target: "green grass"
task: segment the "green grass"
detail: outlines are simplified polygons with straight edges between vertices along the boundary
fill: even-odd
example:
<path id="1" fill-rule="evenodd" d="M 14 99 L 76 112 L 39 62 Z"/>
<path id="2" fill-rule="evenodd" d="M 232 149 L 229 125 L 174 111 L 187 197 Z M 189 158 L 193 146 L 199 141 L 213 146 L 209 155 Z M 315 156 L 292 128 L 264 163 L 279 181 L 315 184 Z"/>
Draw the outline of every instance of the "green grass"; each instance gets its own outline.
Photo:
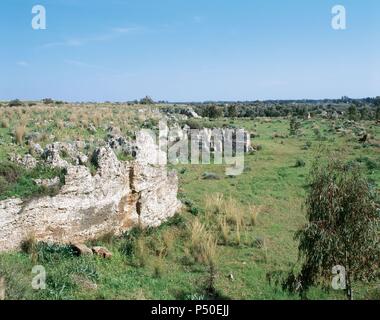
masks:
<path id="1" fill-rule="evenodd" d="M 180 165 L 171 167 L 177 171 L 180 180 L 179 197 L 186 202 L 186 209 L 167 223 L 156 229 L 137 232 L 117 238 L 109 236 L 96 242 L 112 250 L 113 258 L 106 260 L 95 257 L 77 257 L 64 254 L 40 255 L 34 256 L 25 252 L 0 254 L 0 274 L 6 277 L 9 288 L 7 297 L 17 299 L 189 299 L 193 296 L 208 297 L 204 287 L 208 274 L 207 267 L 190 260 L 186 251 L 189 237 L 188 226 L 196 215 L 207 227 L 209 232 L 218 235 L 217 227 L 205 210 L 206 200 L 216 193 L 222 193 L 225 198 L 232 197 L 246 210 L 249 205 L 263 206 L 255 226 L 248 224 L 241 232 L 240 246 L 234 240 L 236 230 L 233 225 L 228 226 L 230 241 L 226 244 L 218 243 L 217 275 L 215 287 L 219 298 L 234 299 L 300 299 L 297 295 L 290 294 L 274 284 L 267 281 L 272 275 L 286 273 L 297 268 L 297 243 L 294 239 L 294 234 L 305 222 L 304 200 L 307 190 L 307 176 L 315 157 L 322 150 L 336 151 L 344 159 L 361 163 L 367 171 L 369 177 L 378 191 L 380 184 L 379 148 L 359 145 L 357 139 L 348 135 L 342 136 L 329 131 L 331 124 L 328 120 L 304 121 L 301 129 L 304 134 L 299 137 L 287 137 L 289 132 L 289 119 L 275 119 L 271 122 L 243 119 L 235 120 L 221 119 L 213 121 L 201 120 L 203 126 L 221 126 L 229 124 L 257 132 L 260 136 L 251 142 L 262 145 L 262 150 L 245 158 L 245 170 L 243 174 L 232 179 L 225 176 L 225 167 L 213 165 Z M 30 287 L 32 266 L 42 264 L 47 270 L 47 290 L 33 291 Z M 345 299 L 345 293 L 313 287 L 307 296 L 311 299 Z M 174 237 L 173 245 L 167 254 L 163 255 L 160 276 L 155 273 L 155 262 L 162 250 L 166 232 Z M 376 298 L 375 286 L 358 283 L 354 286 L 357 299 Z M 135 245 L 139 239 L 145 244 L 145 265 L 141 266 Z M 380 128 L 364 121 L 362 125 L 369 129 L 375 137 L 379 140 Z M 220 180 L 209 180 L 201 178 L 206 171 L 219 175 Z M 254 245 L 257 238 L 265 239 L 265 246 L 261 248 Z M 317 123 L 321 135 L 316 136 L 312 127 Z M 283 134 L 285 138 L 273 138 L 273 132 Z M 302 160 L 305 165 L 295 166 L 297 160 Z M 244 221 L 250 220 L 244 211 Z M 47 248 L 40 248 L 41 253 Z M 234 280 L 229 279 L 232 273 Z"/>
<path id="2" fill-rule="evenodd" d="M 46 187 L 37 185 L 34 181 L 36 179 L 51 179 L 55 177 L 60 177 L 60 185 L 64 185 L 64 170 L 52 168 L 40 165 L 31 170 L 27 170 L 15 164 L 8 161 L 0 162 L 0 200 L 15 197 L 25 199 L 38 196 L 49 195 L 55 195 L 59 190 L 60 186 L 48 188 Z"/>

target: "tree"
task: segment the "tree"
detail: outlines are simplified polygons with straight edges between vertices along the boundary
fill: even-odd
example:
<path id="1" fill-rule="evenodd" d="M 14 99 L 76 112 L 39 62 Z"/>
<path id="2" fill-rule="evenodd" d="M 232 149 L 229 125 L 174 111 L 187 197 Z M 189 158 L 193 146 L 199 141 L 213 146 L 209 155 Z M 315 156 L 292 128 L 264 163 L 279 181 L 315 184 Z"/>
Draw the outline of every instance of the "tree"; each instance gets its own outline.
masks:
<path id="1" fill-rule="evenodd" d="M 237 117 L 237 109 L 236 105 L 229 105 L 227 111 L 227 113 L 228 117 L 233 118 Z"/>
<path id="2" fill-rule="evenodd" d="M 376 106 L 376 111 L 375 116 L 376 120 L 380 120 L 380 97 L 376 97 L 374 102 L 375 108 Z"/>
<path id="3" fill-rule="evenodd" d="M 352 104 L 348 109 L 348 116 L 349 120 L 354 120 L 354 121 L 358 120 L 358 112 L 356 106 Z"/>
<path id="4" fill-rule="evenodd" d="M 24 104 L 18 99 L 14 99 L 16 100 L 12 100 L 9 102 L 9 106 L 11 107 L 16 106 L 21 106 Z"/>
<path id="5" fill-rule="evenodd" d="M 367 120 L 368 118 L 368 112 L 367 108 L 361 108 L 359 112 L 360 112 L 360 119 L 363 120 Z"/>
<path id="6" fill-rule="evenodd" d="M 376 96 L 378 97 L 374 98 L 374 105 L 378 107 L 380 107 L 380 96 Z"/>
<path id="7" fill-rule="evenodd" d="M 301 127 L 301 123 L 299 122 L 295 116 L 292 116 L 290 120 L 290 126 L 289 131 L 291 136 L 294 136 L 299 134 L 299 131 Z"/>
<path id="8" fill-rule="evenodd" d="M 354 280 L 369 281 L 379 278 L 380 245 L 379 236 L 380 227 L 379 204 L 377 199 L 378 195 L 374 188 L 371 188 L 363 172 L 356 166 L 345 164 L 338 160 L 330 159 L 327 164 L 316 163 L 311 171 L 310 180 L 310 190 L 306 202 L 308 223 L 303 229 L 297 232 L 296 237 L 299 241 L 299 254 L 303 262 L 302 268 L 299 277 L 303 294 L 307 291 L 310 286 L 328 282 L 332 280 L 332 268 L 342 265 L 345 269 L 346 293 L 349 300 L 353 298 L 352 288 Z"/>
<path id="9" fill-rule="evenodd" d="M 147 96 L 145 97 L 140 100 L 140 104 L 147 105 L 151 105 L 155 103 L 153 99 L 149 96 Z"/>
<path id="10" fill-rule="evenodd" d="M 49 104 L 53 104 L 54 102 L 54 100 L 50 98 L 46 98 L 42 100 L 43 103 L 47 105 Z"/>
<path id="11" fill-rule="evenodd" d="M 215 105 L 210 105 L 206 110 L 206 116 L 213 119 L 222 117 L 223 113 L 223 110 Z"/>

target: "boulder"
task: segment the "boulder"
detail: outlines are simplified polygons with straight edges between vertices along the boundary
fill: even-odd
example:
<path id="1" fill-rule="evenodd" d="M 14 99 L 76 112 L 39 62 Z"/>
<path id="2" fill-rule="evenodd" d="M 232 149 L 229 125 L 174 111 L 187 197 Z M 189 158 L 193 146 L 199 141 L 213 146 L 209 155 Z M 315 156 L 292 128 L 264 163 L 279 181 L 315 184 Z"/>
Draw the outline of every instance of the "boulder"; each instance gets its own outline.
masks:
<path id="1" fill-rule="evenodd" d="M 203 118 L 197 114 L 193 109 L 193 108 L 190 107 L 182 111 L 182 115 L 183 114 L 190 118 L 194 118 L 196 119 Z"/>
<path id="2" fill-rule="evenodd" d="M 29 144 L 31 145 L 31 151 L 29 151 L 33 154 L 35 154 L 39 156 L 43 156 L 42 155 L 44 151 L 43 148 L 38 144 L 33 143 Z"/>
<path id="3" fill-rule="evenodd" d="M 10 158 L 10 161 L 14 162 L 26 168 L 27 169 L 33 169 L 37 166 L 38 162 L 37 161 L 32 155 L 28 154 L 23 157 L 22 157 L 19 155 L 15 154 L 11 154 L 9 158 Z"/>
<path id="4" fill-rule="evenodd" d="M 48 188 L 50 188 L 55 187 L 60 185 L 60 178 L 58 177 L 54 177 L 56 178 L 48 179 L 34 179 L 34 181 L 37 185 L 42 186 Z"/>
<path id="5" fill-rule="evenodd" d="M 72 248 L 76 254 L 80 256 L 93 255 L 93 253 L 92 249 L 91 249 L 84 244 L 76 243 L 78 244 L 72 244 Z"/>
<path id="6" fill-rule="evenodd" d="M 103 258 L 108 259 L 112 258 L 112 254 L 108 249 L 104 247 L 97 246 L 92 248 L 92 252 L 96 255 Z"/>

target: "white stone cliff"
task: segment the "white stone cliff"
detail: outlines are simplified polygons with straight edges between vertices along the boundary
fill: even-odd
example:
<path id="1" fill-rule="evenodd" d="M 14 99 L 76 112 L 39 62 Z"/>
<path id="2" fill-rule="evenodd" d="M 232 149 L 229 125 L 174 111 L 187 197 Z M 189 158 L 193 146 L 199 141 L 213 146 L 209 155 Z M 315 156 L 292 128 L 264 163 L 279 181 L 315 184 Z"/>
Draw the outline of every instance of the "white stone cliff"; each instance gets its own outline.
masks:
<path id="1" fill-rule="evenodd" d="M 32 235 L 39 241 L 51 241 L 61 243 L 78 243 L 95 238 L 110 232 L 119 235 L 137 225 L 154 227 L 159 225 L 177 212 L 181 205 L 177 198 L 178 180 L 175 172 L 168 172 L 165 166 L 154 164 L 160 152 L 150 136 L 141 132 L 136 138 L 136 160 L 123 162 L 118 160 L 113 150 L 108 146 L 102 147 L 96 150 L 94 155 L 97 163 L 97 170 L 94 177 L 85 165 L 70 165 L 64 160 L 60 159 L 58 153 L 53 153 L 53 158 L 49 159 L 51 165 L 66 167 L 65 183 L 56 196 L 38 198 L 26 201 L 19 199 L 8 199 L 0 202 L 0 251 L 18 250 L 23 241 Z"/>

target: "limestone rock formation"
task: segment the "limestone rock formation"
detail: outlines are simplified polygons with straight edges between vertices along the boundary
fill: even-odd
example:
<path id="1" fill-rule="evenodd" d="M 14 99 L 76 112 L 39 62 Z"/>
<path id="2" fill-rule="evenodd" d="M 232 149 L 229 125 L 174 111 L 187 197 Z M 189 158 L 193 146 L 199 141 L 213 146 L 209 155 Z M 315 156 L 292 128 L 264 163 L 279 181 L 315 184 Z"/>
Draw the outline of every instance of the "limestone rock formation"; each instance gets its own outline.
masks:
<path id="1" fill-rule="evenodd" d="M 24 201 L 20 199 L 8 199 L 0 202 L 0 251 L 16 250 L 27 237 L 33 235 L 38 241 L 49 241 L 61 243 L 81 243 L 89 239 L 95 238 L 110 232 L 118 235 L 137 225 L 144 227 L 157 226 L 176 213 L 180 206 L 177 196 L 178 181 L 175 173 L 168 173 L 166 167 L 153 161 L 159 157 L 160 153 L 152 138 L 142 132 L 137 135 L 136 146 L 136 160 L 127 162 L 119 161 L 111 147 L 107 145 L 96 150 L 93 156 L 93 160 L 97 168 L 95 175 L 91 174 L 90 169 L 79 162 L 78 154 L 71 145 L 57 143 L 47 147 L 44 153 L 45 160 L 50 166 L 62 167 L 66 169 L 65 183 L 58 194 L 53 197 L 45 197 Z M 71 160 L 75 160 L 73 165 L 71 161 L 63 160 L 61 156 L 62 152 Z"/>

